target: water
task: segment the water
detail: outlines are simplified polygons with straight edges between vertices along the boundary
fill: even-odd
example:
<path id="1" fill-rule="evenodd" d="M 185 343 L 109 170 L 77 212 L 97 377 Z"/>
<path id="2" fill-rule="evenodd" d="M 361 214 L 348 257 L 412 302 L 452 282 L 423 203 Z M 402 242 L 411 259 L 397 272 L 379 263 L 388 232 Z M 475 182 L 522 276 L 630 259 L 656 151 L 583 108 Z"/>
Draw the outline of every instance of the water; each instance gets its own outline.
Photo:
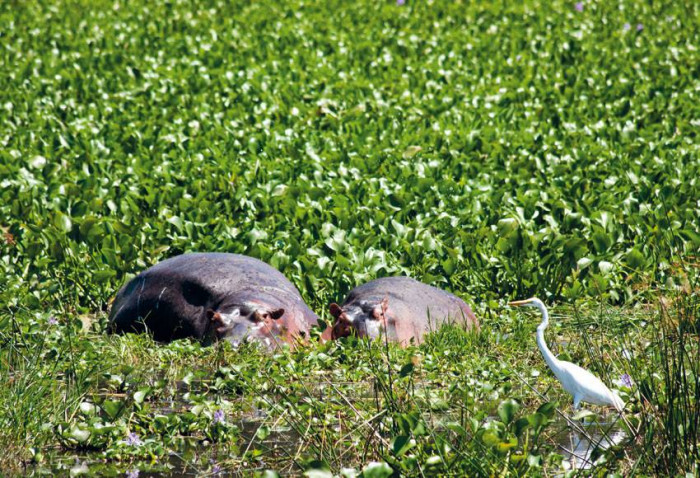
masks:
<path id="1" fill-rule="evenodd" d="M 559 448 L 561 453 L 569 464 L 572 469 L 588 469 L 592 467 L 597 456 L 593 456 L 595 449 L 602 451 L 619 444 L 627 437 L 619 420 L 614 419 L 610 421 L 581 424 L 576 422 L 574 426 L 562 419 L 559 425 L 560 431 L 552 438 Z"/>
<path id="2" fill-rule="evenodd" d="M 47 461 L 27 470 L 27 476 L 126 476 L 130 472 L 139 478 L 152 477 L 164 477 L 181 478 L 199 476 L 218 476 L 217 471 L 225 464 L 224 476 L 248 476 L 253 470 L 276 469 L 284 476 L 299 476 L 302 471 L 296 464 L 300 450 L 311 451 L 306 447 L 309 437 L 302 436 L 309 430 L 296 430 L 289 424 L 285 413 L 273 420 L 265 411 L 248 407 L 247 411 L 226 419 L 238 427 L 234 453 L 227 448 L 195 439 L 185 438 L 177 442 L 166 455 L 152 461 L 139 461 L 130 463 L 127 457 L 112 461 L 105 460 L 103 452 L 61 452 L 47 453 Z M 601 451 L 622 442 L 626 436 L 616 414 L 611 414 L 608 421 L 582 423 L 577 421 L 572 424 L 562 419 L 548 429 L 555 432 L 545 440 L 556 445 L 571 469 L 590 469 Z M 184 400 L 182 395 L 205 384 L 193 380 L 190 384 L 177 383 L 177 390 L 172 396 L 152 404 L 154 413 L 167 414 L 184 412 L 192 406 Z M 417 383 L 415 393 L 426 400 L 424 411 L 429 424 L 439 430 L 443 421 L 454 421 L 457 417 L 451 415 L 450 410 L 433 401 L 429 390 Z M 310 394 L 320 399 L 336 395 L 338 391 L 328 384 L 323 383 L 310 386 Z M 352 401 L 374 400 L 376 392 L 370 383 L 357 387 Z M 497 403 L 490 405 L 482 403 L 481 407 L 495 410 Z M 243 400 L 243 397 L 228 397 L 233 400 Z M 138 469 L 138 476 L 132 473 Z"/>
<path id="3" fill-rule="evenodd" d="M 155 462 L 141 460 L 130 464 L 126 461 L 108 461 L 101 453 L 77 452 L 49 454 L 46 463 L 27 469 L 27 476 L 115 476 L 124 477 L 131 473 L 139 478 L 188 478 L 198 476 L 219 476 L 219 461 L 230 460 L 229 453 L 214 445 L 207 445 L 198 440 L 183 440 L 165 456 L 157 458 Z M 238 448 L 241 453 L 255 449 L 260 450 L 266 459 L 294 456 L 302 440 L 301 436 L 292 428 L 284 426 L 273 426 L 259 417 L 242 419 L 236 423 L 240 430 Z M 241 461 L 240 466 L 232 470 L 229 462 L 220 476 L 229 476 L 248 475 L 254 470 L 263 470 L 269 468 L 280 468 L 273 462 L 268 463 L 263 459 Z M 267 436 L 261 440 L 258 430 L 263 425 L 270 427 Z M 298 474 L 302 470 L 289 470 Z"/>

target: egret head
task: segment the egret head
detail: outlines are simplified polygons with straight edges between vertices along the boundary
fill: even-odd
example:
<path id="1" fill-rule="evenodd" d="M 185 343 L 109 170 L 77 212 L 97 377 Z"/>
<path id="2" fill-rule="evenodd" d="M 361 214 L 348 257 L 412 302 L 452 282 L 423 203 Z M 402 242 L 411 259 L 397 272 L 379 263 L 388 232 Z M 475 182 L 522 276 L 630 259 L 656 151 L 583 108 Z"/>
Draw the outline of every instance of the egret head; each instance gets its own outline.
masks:
<path id="1" fill-rule="evenodd" d="M 533 307 L 537 308 L 541 310 L 545 307 L 541 300 L 537 298 L 533 297 L 528 299 L 522 300 L 512 301 L 507 304 L 510 306 L 522 306 Z"/>
<path id="2" fill-rule="evenodd" d="M 543 330 L 547 327 L 548 321 L 548 313 L 546 308 L 543 302 L 537 298 L 533 297 L 528 299 L 516 301 L 509 302 L 508 306 L 522 306 L 533 307 L 539 310 L 542 315 L 542 322 L 538 328 L 538 330 Z"/>

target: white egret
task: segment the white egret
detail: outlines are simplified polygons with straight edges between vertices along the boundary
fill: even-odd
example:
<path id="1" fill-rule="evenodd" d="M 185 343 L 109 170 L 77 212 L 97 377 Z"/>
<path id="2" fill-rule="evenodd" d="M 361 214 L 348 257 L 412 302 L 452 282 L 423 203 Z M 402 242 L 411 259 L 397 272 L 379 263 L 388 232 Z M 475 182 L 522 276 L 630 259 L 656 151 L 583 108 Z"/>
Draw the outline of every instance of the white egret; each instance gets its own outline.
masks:
<path id="1" fill-rule="evenodd" d="M 573 396 L 574 409 L 578 409 L 581 401 L 593 404 L 611 406 L 621 412 L 624 407 L 624 403 L 620 397 L 612 391 L 597 377 L 590 372 L 575 364 L 557 359 L 549 349 L 544 338 L 544 331 L 548 325 L 549 319 L 548 311 L 543 303 L 536 298 L 509 302 L 509 306 L 527 306 L 537 308 L 543 316 L 541 324 L 537 328 L 537 344 L 547 364 L 561 383 L 564 389 Z"/>

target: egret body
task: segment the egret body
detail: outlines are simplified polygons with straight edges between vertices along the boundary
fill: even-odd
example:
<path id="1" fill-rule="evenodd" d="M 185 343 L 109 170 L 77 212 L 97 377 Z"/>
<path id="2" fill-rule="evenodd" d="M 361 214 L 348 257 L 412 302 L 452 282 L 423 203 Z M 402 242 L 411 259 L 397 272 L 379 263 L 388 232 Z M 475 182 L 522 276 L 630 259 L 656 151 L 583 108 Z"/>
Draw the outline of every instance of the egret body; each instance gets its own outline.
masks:
<path id="1" fill-rule="evenodd" d="M 620 397 L 612 391 L 597 377 L 585 369 L 575 364 L 557 359 L 549 349 L 544 338 L 544 332 L 549 322 L 548 312 L 544 304 L 537 298 L 509 302 L 509 306 L 526 306 L 538 308 L 542 315 L 542 321 L 537 328 L 537 344 L 547 364 L 561 383 L 564 389 L 573 396 L 574 409 L 578 409 L 581 401 L 597 405 L 610 406 L 621 412 L 624 407 L 624 403 Z"/>

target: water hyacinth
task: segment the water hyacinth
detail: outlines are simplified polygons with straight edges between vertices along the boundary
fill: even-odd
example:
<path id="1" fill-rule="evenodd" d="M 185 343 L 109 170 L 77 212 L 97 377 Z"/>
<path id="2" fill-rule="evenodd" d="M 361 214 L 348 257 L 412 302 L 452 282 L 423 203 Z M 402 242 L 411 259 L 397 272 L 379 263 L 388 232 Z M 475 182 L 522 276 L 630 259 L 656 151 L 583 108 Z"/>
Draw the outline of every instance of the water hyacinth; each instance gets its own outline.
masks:
<path id="1" fill-rule="evenodd" d="M 700 225 L 697 92 L 692 79 L 697 52 L 686 2 L 669 2 L 656 10 L 644 2 L 625 2 L 624 8 L 582 0 L 514 4 L 482 2 L 309 2 L 234 3 L 164 2 L 70 2 L 7 2 L 2 17 L 4 80 L 0 101 L 3 153 L 0 157 L 0 333 L 7 345 L 1 353 L 3 444 L 0 475 L 67 474 L 74 453 L 89 461 L 87 473 L 107 476 L 174 475 L 250 474 L 266 469 L 298 472 L 312 460 L 348 476 L 373 461 L 387 459 L 396 474 L 546 476 L 602 474 L 676 476 L 693 469 L 699 442 L 692 427 L 672 427 L 665 420 L 698 408 L 693 386 L 658 371 L 697 356 L 698 342 L 689 334 L 686 353 L 675 341 L 673 324 L 694 324 L 695 305 L 672 311 L 693 267 L 676 263 L 686 258 L 696 265 Z M 269 354 L 248 343 L 236 350 L 224 342 L 209 348 L 188 339 L 165 346 L 144 334 L 107 335 L 109 305 L 128 279 L 168 257 L 192 250 L 242 253 L 272 264 L 297 287 L 314 312 L 329 320 L 328 305 L 356 286 L 382 276 L 409 275 L 473 301 L 486 333 L 475 335 L 454 327 L 436 331 L 425 345 L 372 344 L 358 339 L 322 343 L 316 329 L 303 346 Z M 644 436 L 628 433 L 624 443 L 601 455 L 600 470 L 571 470 L 561 447 L 572 448 L 554 402 L 568 411 L 569 401 L 534 344 L 535 317 L 503 311 L 503 300 L 540 293 L 565 316 L 548 335 L 563 355 L 584 366 L 608 357 L 615 362 L 592 368 L 631 405 L 624 412 Z M 511 399 L 522 405 L 508 424 L 493 414 L 494 403 Z M 364 473 L 385 476 L 380 462 Z"/>
<path id="2" fill-rule="evenodd" d="M 130 432 L 124 442 L 128 445 L 133 446 L 139 446 L 143 444 L 142 440 L 139 437 L 136 433 L 132 432 Z"/>
<path id="3" fill-rule="evenodd" d="M 624 386 L 631 388 L 632 386 L 632 380 L 630 375 L 626 373 L 620 377 L 620 379 Z"/>
<path id="4" fill-rule="evenodd" d="M 223 411 L 224 410 L 218 409 L 214 414 L 213 419 L 213 423 L 216 424 L 223 424 L 225 420 L 225 415 Z"/>

